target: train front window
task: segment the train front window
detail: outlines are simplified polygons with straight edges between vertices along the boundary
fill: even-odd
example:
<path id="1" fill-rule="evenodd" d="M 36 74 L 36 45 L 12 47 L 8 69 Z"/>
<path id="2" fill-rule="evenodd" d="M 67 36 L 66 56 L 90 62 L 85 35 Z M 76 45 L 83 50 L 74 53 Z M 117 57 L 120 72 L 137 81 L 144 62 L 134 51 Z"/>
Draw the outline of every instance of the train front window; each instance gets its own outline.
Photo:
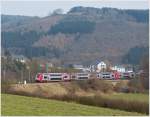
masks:
<path id="1" fill-rule="evenodd" d="M 47 79 L 49 77 L 45 76 L 44 75 L 44 79 Z"/>
<path id="2" fill-rule="evenodd" d="M 69 78 L 66 76 L 64 76 L 64 78 Z"/>
<path id="3" fill-rule="evenodd" d="M 40 77 L 41 75 L 42 74 L 38 74 L 37 77 Z"/>

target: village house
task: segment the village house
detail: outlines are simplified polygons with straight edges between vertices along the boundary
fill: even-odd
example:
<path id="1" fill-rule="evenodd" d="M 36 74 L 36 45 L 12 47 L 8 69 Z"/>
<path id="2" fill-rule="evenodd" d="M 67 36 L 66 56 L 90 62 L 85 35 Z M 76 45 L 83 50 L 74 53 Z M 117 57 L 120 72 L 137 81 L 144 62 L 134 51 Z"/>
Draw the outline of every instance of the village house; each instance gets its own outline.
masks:
<path id="1" fill-rule="evenodd" d="M 120 72 L 125 72 L 125 70 L 126 72 L 125 67 L 121 66 L 115 66 L 111 67 L 111 71 L 112 70 Z"/>
<path id="2" fill-rule="evenodd" d="M 131 67 L 127 67 L 126 70 L 126 72 L 133 72 L 133 68 Z"/>
<path id="3" fill-rule="evenodd" d="M 90 69 L 86 67 L 85 67 L 82 65 L 75 65 L 77 64 L 73 65 L 73 68 L 79 70 L 83 72 L 90 72 Z"/>
<path id="4" fill-rule="evenodd" d="M 15 55 L 11 57 L 13 58 L 11 59 L 18 61 L 22 63 L 26 63 L 27 59 L 25 56 L 21 55 Z"/>
<path id="5" fill-rule="evenodd" d="M 102 61 L 98 63 L 97 66 L 97 72 L 99 72 L 104 71 L 107 67 L 105 62 Z"/>
<path id="6" fill-rule="evenodd" d="M 96 69 L 95 65 L 90 65 L 89 68 L 90 72 L 95 72 L 96 70 Z"/>
<path id="7" fill-rule="evenodd" d="M 103 61 L 101 61 L 101 62 L 97 60 L 98 61 L 93 62 L 89 67 L 90 72 L 98 72 L 105 71 L 107 68 L 107 66 L 105 62 Z"/>

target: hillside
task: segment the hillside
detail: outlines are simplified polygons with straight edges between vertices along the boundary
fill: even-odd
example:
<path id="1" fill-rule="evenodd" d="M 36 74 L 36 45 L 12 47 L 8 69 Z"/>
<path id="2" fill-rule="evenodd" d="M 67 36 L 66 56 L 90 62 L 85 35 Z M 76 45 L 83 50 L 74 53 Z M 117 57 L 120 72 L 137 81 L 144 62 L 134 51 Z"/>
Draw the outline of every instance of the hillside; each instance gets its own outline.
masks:
<path id="1" fill-rule="evenodd" d="M 123 115 L 127 116 L 143 115 L 138 113 L 132 112 L 120 111 L 120 110 L 105 108 L 89 106 L 82 105 L 80 104 L 64 102 L 60 101 L 43 99 L 36 98 L 30 97 L 21 96 L 6 94 L 2 94 L 2 111 L 1 111 L 3 116 L 22 116 L 26 115 L 39 116 L 50 116 L 55 115 L 59 116 L 66 115 L 64 116 L 71 115 L 83 115 L 81 116 L 90 115 L 92 116 L 97 115 L 105 115 L 109 116 L 118 115 L 124 116 Z M 13 101 L 16 100 L 18 101 Z"/>
<path id="2" fill-rule="evenodd" d="M 123 57 L 129 52 L 131 48 L 138 47 L 148 47 L 148 10 L 121 10 L 113 8 L 101 8 L 103 9 L 88 7 L 73 7 L 68 13 L 64 14 L 48 16 L 43 18 L 33 17 L 12 16 L 8 16 L 2 15 L 2 19 L 10 19 L 6 22 L 2 21 L 2 51 L 5 47 L 13 54 L 22 54 L 28 57 L 42 57 L 57 61 L 57 63 L 75 63 L 88 65 L 92 62 L 98 60 L 105 59 L 110 60 L 115 63 L 121 62 Z M 18 19 L 19 23 L 15 24 L 13 19 Z"/>

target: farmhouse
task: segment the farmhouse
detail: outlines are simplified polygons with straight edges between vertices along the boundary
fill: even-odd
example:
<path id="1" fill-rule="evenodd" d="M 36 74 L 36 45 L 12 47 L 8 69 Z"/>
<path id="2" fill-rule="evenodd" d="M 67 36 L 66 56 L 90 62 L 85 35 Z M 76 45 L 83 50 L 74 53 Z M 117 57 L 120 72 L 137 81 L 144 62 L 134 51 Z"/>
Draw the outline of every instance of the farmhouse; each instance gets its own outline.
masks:
<path id="1" fill-rule="evenodd" d="M 99 72 L 105 70 L 107 67 L 105 62 L 102 61 L 98 63 L 97 66 L 97 72 Z"/>

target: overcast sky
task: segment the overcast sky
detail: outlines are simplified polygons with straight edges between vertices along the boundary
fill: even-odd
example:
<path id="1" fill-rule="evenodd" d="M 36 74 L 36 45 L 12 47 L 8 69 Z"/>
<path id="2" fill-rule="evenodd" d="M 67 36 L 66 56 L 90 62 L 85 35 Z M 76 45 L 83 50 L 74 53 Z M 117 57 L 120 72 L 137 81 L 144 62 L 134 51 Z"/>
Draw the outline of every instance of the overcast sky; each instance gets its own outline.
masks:
<path id="1" fill-rule="evenodd" d="M 41 17 L 46 16 L 55 9 L 59 8 L 63 9 L 64 12 L 66 12 L 71 8 L 75 6 L 95 7 L 99 8 L 106 7 L 110 7 L 122 9 L 148 9 L 148 0 L 101 0 L 97 1 L 93 0 L 87 0 L 85 3 L 85 0 L 51 0 L 47 1 L 33 0 L 29 1 L 29 0 L 20 1 L 10 0 L 12 1 L 5 0 L 1 0 L 1 10 L 2 14 L 17 15 L 35 16 L 39 16 Z"/>

